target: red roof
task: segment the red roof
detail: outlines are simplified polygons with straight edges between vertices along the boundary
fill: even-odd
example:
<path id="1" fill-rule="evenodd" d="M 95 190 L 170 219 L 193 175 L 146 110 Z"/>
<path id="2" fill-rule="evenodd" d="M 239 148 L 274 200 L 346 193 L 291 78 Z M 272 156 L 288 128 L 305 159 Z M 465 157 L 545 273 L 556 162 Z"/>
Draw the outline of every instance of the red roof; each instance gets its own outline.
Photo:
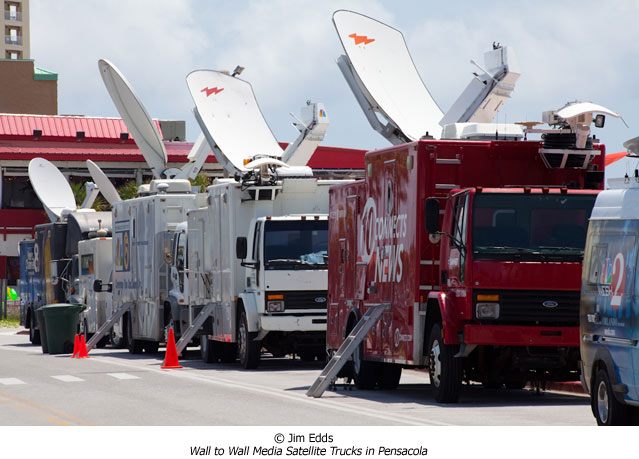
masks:
<path id="1" fill-rule="evenodd" d="M 39 156 L 54 162 L 93 160 L 99 162 L 144 162 L 144 159 L 132 139 L 120 141 L 120 133 L 128 131 L 122 119 L 74 116 L 16 115 L 0 114 L 0 160 L 27 161 Z M 316 169 L 363 169 L 365 150 L 319 146 L 309 162 L 309 166 Z M 169 163 L 187 163 L 187 156 L 192 147 L 190 142 L 167 142 L 165 143 Z M 35 139 L 33 135 L 34 128 L 42 131 L 42 137 Z M 85 131 L 85 137 L 81 140 L 76 139 L 76 131 Z M 216 163 L 215 155 L 211 154 L 207 159 L 207 163 Z M 157 128 L 160 129 L 159 122 L 155 121 Z M 286 143 L 281 143 L 282 147 L 286 148 Z"/>
<path id="2" fill-rule="evenodd" d="M 75 139 L 78 131 L 83 131 L 86 140 L 115 140 L 120 141 L 120 134 L 129 132 L 122 119 L 114 118 L 76 116 L 28 115 L 0 114 L 0 138 L 7 138 L 18 139 L 23 138 L 34 139 L 33 130 L 42 130 L 41 139 L 61 140 L 66 139 Z M 154 120 L 156 126 L 161 133 L 159 121 Z"/>

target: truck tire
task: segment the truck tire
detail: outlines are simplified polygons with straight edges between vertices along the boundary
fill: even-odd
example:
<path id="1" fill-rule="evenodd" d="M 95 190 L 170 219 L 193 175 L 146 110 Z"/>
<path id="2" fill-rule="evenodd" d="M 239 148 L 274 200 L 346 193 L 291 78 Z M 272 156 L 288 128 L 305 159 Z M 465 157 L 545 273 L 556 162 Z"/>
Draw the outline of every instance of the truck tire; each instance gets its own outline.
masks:
<path id="1" fill-rule="evenodd" d="M 239 322 L 237 335 L 238 355 L 241 366 L 246 369 L 254 369 L 258 367 L 260 360 L 260 356 L 262 344 L 261 341 L 254 341 L 257 334 L 256 332 L 249 332 L 248 324 L 245 311 L 242 311 Z"/>
<path id="2" fill-rule="evenodd" d="M 402 368 L 399 364 L 385 363 L 380 363 L 379 366 L 380 366 L 377 383 L 380 389 L 389 390 L 394 390 L 398 387 L 401 377 L 402 372 Z"/>
<path id="3" fill-rule="evenodd" d="M 40 331 L 36 329 L 35 311 L 30 311 L 29 330 L 29 338 L 30 342 L 34 345 L 40 345 L 41 343 Z"/>
<path id="4" fill-rule="evenodd" d="M 600 368 L 597 372 L 595 378 L 595 383 L 591 389 L 591 401 L 593 412 L 597 420 L 597 424 L 601 426 L 630 425 L 631 411 L 629 406 L 621 403 L 617 400 L 613 392 L 612 387 L 608 373 L 604 368 Z"/>
<path id="5" fill-rule="evenodd" d="M 463 359 L 453 357 L 458 351 L 458 346 L 445 345 L 443 341 L 441 325 L 437 322 L 432 328 L 429 336 L 428 355 L 428 369 L 431 386 L 435 400 L 440 403 L 457 403 L 461 390 L 463 371 Z"/>
<path id="6" fill-rule="evenodd" d="M 353 359 L 352 370 L 354 383 L 359 390 L 371 390 L 375 388 L 378 382 L 378 377 L 380 373 L 380 363 L 366 360 L 363 359 L 363 347 L 361 343 L 353 354 Z"/>
<path id="7" fill-rule="evenodd" d="M 144 341 L 146 342 L 142 342 L 142 349 L 143 347 L 145 353 L 152 354 L 157 354 L 159 350 L 159 342 L 151 341 Z"/>
<path id="8" fill-rule="evenodd" d="M 127 316 L 128 320 L 125 322 L 126 326 L 127 346 L 129 353 L 134 354 L 141 354 L 143 351 L 142 341 L 133 338 L 132 328 L 132 320 L 130 314 Z"/>
<path id="9" fill-rule="evenodd" d="M 209 364 L 218 362 L 218 354 L 217 356 L 214 348 L 216 343 L 214 340 L 209 340 L 208 336 L 202 335 L 200 337 L 200 351 L 201 357 L 204 362 Z"/>

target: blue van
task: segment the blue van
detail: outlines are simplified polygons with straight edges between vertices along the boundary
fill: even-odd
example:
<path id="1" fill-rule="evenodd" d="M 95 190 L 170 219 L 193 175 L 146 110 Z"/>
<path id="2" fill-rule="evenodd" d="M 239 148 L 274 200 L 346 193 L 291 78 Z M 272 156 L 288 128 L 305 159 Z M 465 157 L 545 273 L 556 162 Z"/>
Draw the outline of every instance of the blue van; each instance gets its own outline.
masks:
<path id="1" fill-rule="evenodd" d="M 639 241 L 639 181 L 633 178 L 627 181 L 622 179 L 611 185 L 620 188 L 602 191 L 596 199 L 589 225 L 583 264 L 580 317 L 582 383 L 590 395 L 592 411 L 599 425 L 634 425 L 639 417 L 639 280 L 637 282 Z"/>

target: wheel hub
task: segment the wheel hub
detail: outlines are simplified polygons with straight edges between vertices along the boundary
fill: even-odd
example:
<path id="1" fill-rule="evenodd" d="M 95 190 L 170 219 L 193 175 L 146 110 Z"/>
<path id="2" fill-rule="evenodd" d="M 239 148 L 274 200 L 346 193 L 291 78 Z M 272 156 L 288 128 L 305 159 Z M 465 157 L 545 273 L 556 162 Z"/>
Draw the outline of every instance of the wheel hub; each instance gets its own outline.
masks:
<path id="1" fill-rule="evenodd" d="M 441 380 L 441 364 L 440 357 L 441 353 L 440 346 L 438 340 L 434 340 L 430 350 L 429 357 L 428 366 L 430 381 L 435 387 L 439 387 Z"/>
<path id="2" fill-rule="evenodd" d="M 609 414 L 609 401 L 607 388 L 605 382 L 601 381 L 597 389 L 597 408 L 599 415 L 600 419 L 603 423 L 607 423 Z"/>

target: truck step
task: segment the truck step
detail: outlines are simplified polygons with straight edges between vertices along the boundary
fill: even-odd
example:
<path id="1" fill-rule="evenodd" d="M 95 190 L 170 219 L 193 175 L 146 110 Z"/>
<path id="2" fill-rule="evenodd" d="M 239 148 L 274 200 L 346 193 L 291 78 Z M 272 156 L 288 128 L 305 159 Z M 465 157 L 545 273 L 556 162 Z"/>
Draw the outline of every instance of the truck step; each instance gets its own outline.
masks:
<path id="1" fill-rule="evenodd" d="M 369 305 L 365 313 L 360 319 L 337 351 L 332 357 L 322 372 L 305 394 L 310 397 L 319 398 L 335 379 L 340 371 L 364 339 L 368 333 L 380 318 L 384 310 L 391 308 L 389 303 Z"/>

